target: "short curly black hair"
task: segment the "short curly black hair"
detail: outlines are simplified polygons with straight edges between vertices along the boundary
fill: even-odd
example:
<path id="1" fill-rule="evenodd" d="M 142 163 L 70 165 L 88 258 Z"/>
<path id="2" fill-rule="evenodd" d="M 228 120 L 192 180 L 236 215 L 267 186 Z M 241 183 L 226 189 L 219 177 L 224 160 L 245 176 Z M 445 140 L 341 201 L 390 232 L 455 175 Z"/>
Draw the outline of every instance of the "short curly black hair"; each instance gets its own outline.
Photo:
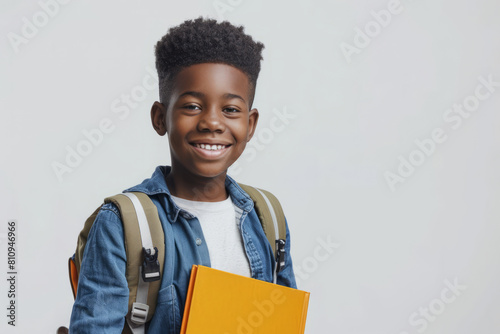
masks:
<path id="1" fill-rule="evenodd" d="M 248 75 L 251 85 L 251 105 L 254 97 L 256 84 L 260 69 L 260 62 L 263 58 L 261 54 L 265 44 L 254 41 L 251 36 L 245 34 L 243 25 L 238 27 L 226 21 L 218 22 L 213 19 L 205 19 L 200 17 L 193 20 L 187 20 L 178 26 L 170 28 L 165 36 L 158 41 L 155 48 L 156 66 L 159 79 L 160 102 L 167 103 L 173 80 L 179 71 L 191 65 L 202 63 L 221 63 L 233 66 L 241 70 Z"/>

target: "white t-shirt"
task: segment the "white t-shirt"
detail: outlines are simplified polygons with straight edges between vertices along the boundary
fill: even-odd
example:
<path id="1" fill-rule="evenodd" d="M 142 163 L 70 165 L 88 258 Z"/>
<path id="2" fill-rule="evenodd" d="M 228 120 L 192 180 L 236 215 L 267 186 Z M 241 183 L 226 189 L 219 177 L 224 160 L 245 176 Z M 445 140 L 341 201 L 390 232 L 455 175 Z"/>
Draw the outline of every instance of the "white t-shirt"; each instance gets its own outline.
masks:
<path id="1" fill-rule="evenodd" d="M 221 270 L 248 277 L 251 277 L 250 267 L 249 262 L 244 249 L 242 237 L 239 228 L 239 217 L 236 213 L 234 205 L 230 197 L 223 201 L 217 202 L 201 202 L 184 199 L 172 196 L 172 198 L 178 207 L 185 210 L 198 218 L 202 228 L 204 237 L 207 244 L 212 268 Z"/>

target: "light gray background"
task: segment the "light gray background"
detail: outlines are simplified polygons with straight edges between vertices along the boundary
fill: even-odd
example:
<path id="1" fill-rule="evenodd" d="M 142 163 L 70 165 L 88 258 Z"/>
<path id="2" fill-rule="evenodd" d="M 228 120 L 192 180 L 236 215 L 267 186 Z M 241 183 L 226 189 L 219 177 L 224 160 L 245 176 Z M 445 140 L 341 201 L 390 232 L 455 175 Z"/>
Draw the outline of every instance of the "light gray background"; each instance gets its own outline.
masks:
<path id="1" fill-rule="evenodd" d="M 156 77 L 151 81 L 147 67 L 154 69 L 154 44 L 170 27 L 199 16 L 219 17 L 214 5 L 225 2 L 231 10 L 222 14 L 223 18 L 246 27 L 246 32 L 266 45 L 255 105 L 261 114 L 256 138 L 260 140 L 232 171 L 237 180 L 273 191 L 283 203 L 292 234 L 292 253 L 301 289 L 311 292 L 306 333 L 498 333 L 500 328 L 499 207 L 500 134 L 500 86 L 455 129 L 442 118 L 450 107 L 473 97 L 480 76 L 500 82 L 499 2 L 483 0 L 400 0 L 399 12 L 375 37 L 348 61 L 341 51 L 342 42 L 354 45 L 356 29 L 377 28 L 373 13 L 387 8 L 391 1 L 250 1 L 246 0 L 150 1 L 69 1 L 33 36 L 15 50 L 8 36 L 22 35 L 22 27 L 42 10 L 37 1 L 2 1 L 1 5 L 0 154 L 0 208 L 1 268 L 6 268 L 5 235 L 8 219 L 18 219 L 18 325 L 14 330 L 6 324 L 7 291 L 5 278 L 0 279 L 1 331 L 11 333 L 54 333 L 58 326 L 68 324 L 73 300 L 67 277 L 67 259 L 74 251 L 76 238 L 86 218 L 105 198 L 150 177 L 155 166 L 169 163 L 168 142 L 153 131 L 149 118 L 150 105 L 157 99 Z M 108 117 L 114 126 L 72 172 L 65 173 L 59 182 L 51 164 L 65 161 L 68 146 L 74 149 L 85 137 L 82 131 L 95 129 Z M 441 128 L 447 139 L 436 147 L 403 183 L 397 183 L 392 192 L 384 173 L 397 173 L 400 159 L 419 158 L 415 141 L 430 138 L 434 128 Z M 113 112 L 112 104 L 124 94 L 138 93 L 145 77 L 153 85 L 125 118 Z M 430 307 L 438 314 L 429 321 L 419 314 Z M 445 289 L 456 281 L 462 288 L 456 295 Z M 327 252 L 322 245 L 329 241 L 338 247 Z M 276 117 L 288 113 L 286 122 Z"/>

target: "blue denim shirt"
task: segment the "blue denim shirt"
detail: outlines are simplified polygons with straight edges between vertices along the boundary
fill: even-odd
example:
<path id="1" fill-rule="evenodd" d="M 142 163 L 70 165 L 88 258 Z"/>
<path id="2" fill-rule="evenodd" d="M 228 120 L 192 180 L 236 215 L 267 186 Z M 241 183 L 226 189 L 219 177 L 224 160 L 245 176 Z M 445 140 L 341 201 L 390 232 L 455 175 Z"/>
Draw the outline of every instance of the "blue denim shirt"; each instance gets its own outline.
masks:
<path id="1" fill-rule="evenodd" d="M 89 234 L 81 265 L 77 296 L 73 307 L 70 324 L 70 333 L 122 333 L 128 308 L 129 291 L 125 275 L 126 265 L 126 257 L 122 224 L 119 211 L 115 205 L 110 203 L 104 205 L 98 214 Z M 196 217 L 176 206 L 171 197 L 164 178 L 171 171 L 169 166 L 158 166 L 150 179 L 146 179 L 140 184 L 123 192 L 133 191 L 142 192 L 150 196 L 158 211 L 165 235 L 165 256 L 164 269 L 155 313 L 148 326 L 147 333 L 157 333 L 178 334 L 180 329 L 192 264 L 210 266 L 209 253 L 200 224 Z M 251 199 L 231 177 L 226 176 L 225 186 L 235 205 L 241 210 L 240 229 L 246 253 L 249 261 L 252 278 L 272 282 L 275 262 L 272 249 L 264 233 Z M 296 288 L 296 284 L 290 254 L 290 238 L 287 226 L 286 261 L 284 269 L 278 274 L 277 284 Z M 198 246 L 198 237 L 202 242 Z"/>

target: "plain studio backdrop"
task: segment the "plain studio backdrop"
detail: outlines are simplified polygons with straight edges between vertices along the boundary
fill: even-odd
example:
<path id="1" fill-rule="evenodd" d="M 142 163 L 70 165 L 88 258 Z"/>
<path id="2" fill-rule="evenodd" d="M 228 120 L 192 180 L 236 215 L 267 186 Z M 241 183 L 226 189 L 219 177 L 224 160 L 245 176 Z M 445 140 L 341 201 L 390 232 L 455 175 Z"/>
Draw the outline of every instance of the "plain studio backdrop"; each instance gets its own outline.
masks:
<path id="1" fill-rule="evenodd" d="M 240 181 L 272 191 L 282 201 L 291 231 L 292 253 L 299 288 L 311 292 L 306 333 L 378 334 L 449 333 L 497 333 L 500 329 L 500 226 L 500 181 L 498 175 L 500 168 L 500 38 L 500 2 L 484 0 L 268 1 L 225 0 L 187 1 L 93 1 L 66 0 L 1 1 L 0 157 L 0 238 L 2 333 L 54 333 L 59 325 L 68 325 L 73 299 L 68 280 L 67 260 L 73 253 L 83 222 L 104 199 L 149 177 L 157 165 L 170 163 L 167 138 L 158 136 L 150 124 L 149 109 L 158 96 L 153 47 L 170 27 L 199 16 L 225 19 L 245 26 L 245 31 L 266 45 L 254 106 L 261 112 L 257 132 L 230 174 Z M 8 297 L 7 226 L 10 219 L 17 220 L 15 299 Z M 15 328 L 8 324 L 10 300 L 15 300 Z"/>

